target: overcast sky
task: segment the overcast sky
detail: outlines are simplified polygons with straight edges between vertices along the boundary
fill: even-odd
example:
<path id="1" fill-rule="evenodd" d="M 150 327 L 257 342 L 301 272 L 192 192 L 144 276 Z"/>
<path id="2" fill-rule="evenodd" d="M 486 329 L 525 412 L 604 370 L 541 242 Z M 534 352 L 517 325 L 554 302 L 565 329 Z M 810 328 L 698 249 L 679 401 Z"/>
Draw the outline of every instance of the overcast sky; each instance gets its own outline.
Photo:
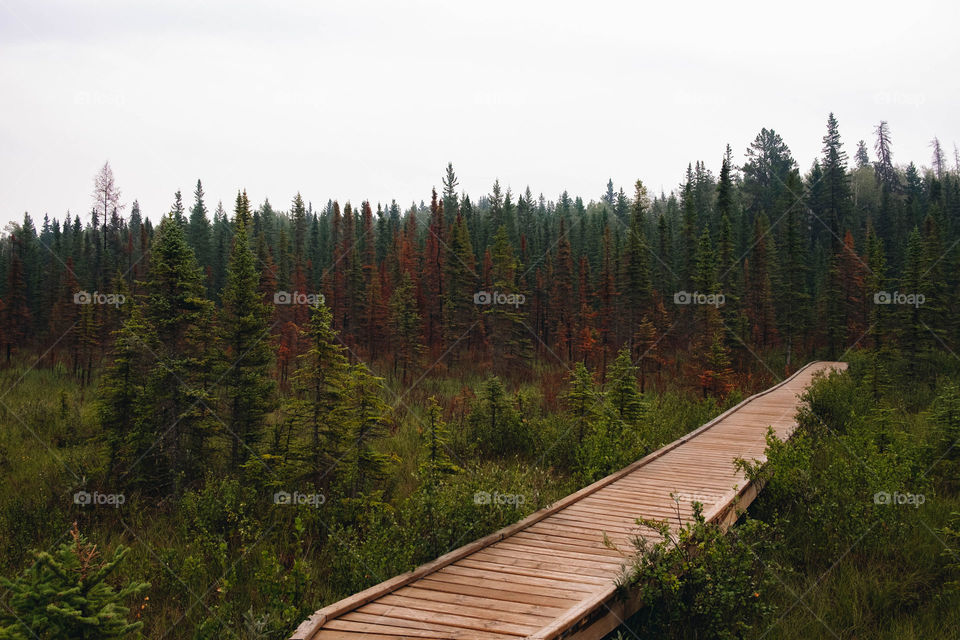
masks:
<path id="1" fill-rule="evenodd" d="M 778 130 L 805 171 L 819 151 L 828 112 L 835 111 L 849 155 L 882 119 L 891 123 L 895 161 L 930 165 L 930 139 L 939 135 L 953 164 L 953 141 L 960 142 L 960 50 L 958 2 L 657 2 L 421 2 L 303 1 L 245 2 L 0 0 L 0 223 L 46 213 L 61 218 L 67 209 L 88 219 L 94 173 L 109 159 L 126 203 L 136 199 L 153 220 L 168 209 L 179 187 L 189 204 L 197 177 L 203 180 L 211 210 L 220 198 L 229 209 L 238 188 L 246 188 L 252 201 L 286 209 L 297 190 L 316 205 L 329 199 L 412 202 L 428 198 L 448 161 L 454 162 L 463 189 L 475 196 L 488 193 L 495 177 L 518 193 L 528 186 L 552 200 L 564 189 L 587 200 L 599 198 L 609 177 L 628 191 L 638 176 L 654 191 L 675 189 L 688 162 L 702 158 L 716 174 L 726 142 L 732 144 L 737 162 L 762 126 Z"/>

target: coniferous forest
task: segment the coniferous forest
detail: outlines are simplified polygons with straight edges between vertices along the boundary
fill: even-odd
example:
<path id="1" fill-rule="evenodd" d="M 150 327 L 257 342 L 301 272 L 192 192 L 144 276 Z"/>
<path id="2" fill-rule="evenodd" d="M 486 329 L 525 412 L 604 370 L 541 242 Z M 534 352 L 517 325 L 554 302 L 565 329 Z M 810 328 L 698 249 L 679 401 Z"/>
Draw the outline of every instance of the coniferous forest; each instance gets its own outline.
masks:
<path id="1" fill-rule="evenodd" d="M 212 201 L 200 180 L 172 193 L 169 211 L 145 211 L 114 177 L 110 163 L 90 170 L 93 195 L 84 214 L 24 215 L 0 239 L 0 475 L 0 638 L 284 638 L 315 609 L 401 573 L 516 520 L 652 452 L 816 359 L 849 361 L 850 370 L 815 382 L 795 439 L 769 442 L 768 465 L 749 468 L 766 488 L 727 537 L 713 533 L 679 580 L 638 562 L 638 576 L 661 585 L 644 609 L 614 634 L 620 637 L 950 638 L 960 626 L 960 466 L 960 156 L 933 137 L 930 158 L 901 159 L 889 124 L 852 135 L 829 113 L 817 161 L 801 167 L 778 132 L 764 127 L 743 150 L 729 146 L 677 170 L 683 181 L 668 193 L 653 193 L 643 182 L 599 184 L 595 194 L 544 194 L 524 185 L 491 184 L 487 193 L 466 193 L 451 162 L 414 203 L 332 200 L 306 186 L 297 194 L 248 194 L 241 184 L 230 201 Z M 892 487 L 925 496 L 916 509 L 878 509 L 871 496 Z"/>

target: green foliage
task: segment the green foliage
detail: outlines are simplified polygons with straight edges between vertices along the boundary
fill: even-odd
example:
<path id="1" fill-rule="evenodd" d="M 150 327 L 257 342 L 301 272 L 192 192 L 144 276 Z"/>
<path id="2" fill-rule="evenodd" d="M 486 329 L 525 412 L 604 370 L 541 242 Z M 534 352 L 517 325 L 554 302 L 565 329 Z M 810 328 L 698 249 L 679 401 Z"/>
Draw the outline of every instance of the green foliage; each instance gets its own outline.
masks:
<path id="1" fill-rule="evenodd" d="M 501 457 L 529 452 L 532 441 L 530 432 L 526 422 L 522 420 L 499 377 L 492 376 L 483 383 L 469 417 L 469 422 L 471 429 L 471 446 L 475 446 L 482 457 Z"/>
<path id="2" fill-rule="evenodd" d="M 129 551 L 123 547 L 117 547 L 109 558 L 102 557 L 96 546 L 88 542 L 74 524 L 70 541 L 62 543 L 55 552 L 35 552 L 35 561 L 15 580 L 0 578 L 0 584 L 9 590 L 4 608 L 0 611 L 0 630 L 9 638 L 35 638 L 39 640 L 96 640 L 110 638 L 139 637 L 143 622 L 129 622 L 129 609 L 124 603 L 150 586 L 146 583 L 131 582 L 117 590 L 105 581 L 119 566 Z"/>
<path id="3" fill-rule="evenodd" d="M 646 584 L 644 607 L 619 637 L 748 637 L 809 638 L 843 631 L 853 637 L 913 638 L 936 637 L 959 623 L 958 606 L 957 521 L 958 500 L 954 468 L 936 459 L 944 453 L 944 428 L 954 422 L 958 394 L 953 380 L 939 382 L 937 394 L 930 393 L 929 380 L 902 378 L 910 364 L 885 352 L 856 355 L 848 373 L 817 378 L 805 396 L 809 406 L 798 413 L 799 428 L 787 443 L 769 437 L 765 466 L 743 463 L 750 478 L 764 487 L 745 519 L 725 536 L 699 522 L 678 529 L 647 521 L 655 533 L 644 538 L 624 585 Z M 888 375 L 906 381 L 894 386 L 885 382 Z"/>
<path id="4" fill-rule="evenodd" d="M 374 448 L 374 442 L 387 434 L 386 412 L 388 408 L 382 398 L 382 379 L 372 375 L 365 365 L 356 365 L 350 369 L 344 401 L 339 414 L 344 429 L 346 453 L 342 462 L 347 493 L 352 499 L 373 490 L 376 482 L 383 479 L 386 473 L 387 457 Z"/>
<path id="5" fill-rule="evenodd" d="M 775 547 L 768 525 L 750 519 L 729 536 L 717 525 L 704 522 L 701 503 L 694 503 L 694 521 L 678 527 L 668 521 L 638 520 L 638 524 L 649 532 L 640 534 L 635 542 L 636 552 L 618 581 L 621 590 L 638 589 L 644 606 L 627 624 L 648 637 L 730 639 L 749 637 L 772 617 L 776 611 L 769 596 L 778 580 L 777 567 L 761 560 L 761 554 Z"/>
<path id="6" fill-rule="evenodd" d="M 298 360 L 298 368 L 293 377 L 293 392 L 285 407 L 287 418 L 274 437 L 273 451 L 283 462 L 281 473 L 298 481 L 308 477 L 318 489 L 330 486 L 337 477 L 337 465 L 342 457 L 346 433 L 337 412 L 344 401 L 349 372 L 348 361 L 332 327 L 332 314 L 324 303 L 312 308 L 306 335 L 308 347 Z"/>
<path id="7" fill-rule="evenodd" d="M 608 378 L 605 388 L 605 398 L 618 419 L 628 428 L 636 427 L 643 417 L 645 407 L 637 387 L 636 368 L 632 363 L 629 348 L 622 348 L 607 373 Z"/>
<path id="8" fill-rule="evenodd" d="M 227 280 L 222 296 L 223 305 L 221 327 L 222 350 L 218 364 L 219 382 L 224 388 L 226 416 L 225 435 L 231 446 L 231 463 L 236 470 L 246 463 L 252 456 L 257 457 L 256 449 L 262 436 L 266 416 L 275 406 L 276 383 L 270 376 L 273 360 L 269 321 L 271 310 L 263 302 L 259 291 L 260 275 L 248 238 L 248 206 L 245 193 L 238 196 L 233 247 L 227 268 Z"/>

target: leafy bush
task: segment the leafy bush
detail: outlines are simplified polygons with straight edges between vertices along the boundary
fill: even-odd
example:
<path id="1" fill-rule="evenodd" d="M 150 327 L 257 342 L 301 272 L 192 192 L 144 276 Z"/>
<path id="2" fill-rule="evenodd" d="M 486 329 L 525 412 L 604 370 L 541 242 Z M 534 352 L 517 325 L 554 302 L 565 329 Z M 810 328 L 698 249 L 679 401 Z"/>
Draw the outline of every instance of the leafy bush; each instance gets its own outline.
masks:
<path id="1" fill-rule="evenodd" d="M 672 531 L 668 521 L 640 520 L 639 524 L 651 531 L 653 535 L 640 535 L 636 541 L 636 553 L 617 584 L 622 590 L 637 588 L 645 606 L 632 618 L 628 626 L 652 637 L 733 639 L 746 637 L 750 631 L 774 614 L 770 595 L 777 580 L 774 568 L 759 559 L 773 546 L 768 525 L 755 520 L 748 520 L 731 535 L 725 535 L 718 525 L 704 522 L 701 504 L 695 503 L 695 520 Z"/>

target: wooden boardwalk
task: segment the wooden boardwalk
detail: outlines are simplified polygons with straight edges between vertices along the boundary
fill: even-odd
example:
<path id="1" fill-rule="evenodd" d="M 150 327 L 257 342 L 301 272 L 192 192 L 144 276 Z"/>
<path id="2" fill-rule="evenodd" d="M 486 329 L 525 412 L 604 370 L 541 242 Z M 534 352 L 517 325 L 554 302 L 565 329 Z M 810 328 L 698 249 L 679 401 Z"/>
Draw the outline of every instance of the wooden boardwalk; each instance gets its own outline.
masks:
<path id="1" fill-rule="evenodd" d="M 504 640 L 516 639 L 601 638 L 637 609 L 637 598 L 616 598 L 614 582 L 627 555 L 634 551 L 630 539 L 637 532 L 636 517 L 676 520 L 676 504 L 671 494 L 678 496 L 682 520 L 692 520 L 691 500 L 703 502 L 706 519 L 728 527 L 756 495 L 756 490 L 735 467 L 734 458 L 763 459 L 768 425 L 783 439 L 793 431 L 800 395 L 816 373 L 830 368 L 845 369 L 845 363 L 813 362 L 775 386 L 748 399 L 689 434 L 613 474 L 508 527 L 451 552 L 427 564 L 319 610 L 298 628 L 291 640 L 397 640 L 401 638 Z M 604 535 L 618 547 L 615 551 L 604 544 Z"/>

